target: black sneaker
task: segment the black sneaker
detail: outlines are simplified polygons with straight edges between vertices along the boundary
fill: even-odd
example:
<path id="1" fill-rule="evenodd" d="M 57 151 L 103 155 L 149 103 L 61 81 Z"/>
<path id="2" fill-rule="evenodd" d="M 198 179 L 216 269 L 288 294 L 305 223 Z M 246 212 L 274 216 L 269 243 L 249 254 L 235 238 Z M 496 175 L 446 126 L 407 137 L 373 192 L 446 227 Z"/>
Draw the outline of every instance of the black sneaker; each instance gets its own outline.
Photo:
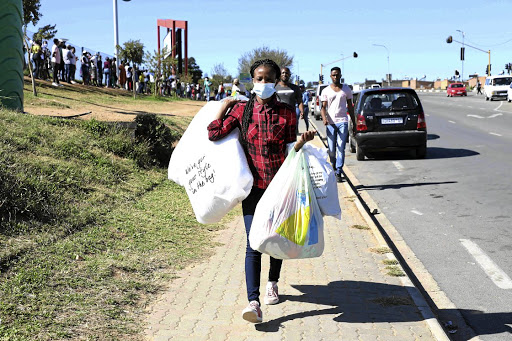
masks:
<path id="1" fill-rule="evenodd" d="M 339 184 L 340 183 L 342 182 L 342 175 L 340 174 L 335 174 L 336 180 Z"/>

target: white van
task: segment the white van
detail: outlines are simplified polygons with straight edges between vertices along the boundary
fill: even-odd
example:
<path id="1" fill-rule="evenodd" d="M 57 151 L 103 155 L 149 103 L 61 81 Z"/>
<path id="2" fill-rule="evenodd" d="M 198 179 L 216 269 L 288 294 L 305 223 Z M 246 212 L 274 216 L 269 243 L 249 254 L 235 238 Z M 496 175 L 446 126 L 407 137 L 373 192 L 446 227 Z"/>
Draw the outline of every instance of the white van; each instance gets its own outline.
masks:
<path id="1" fill-rule="evenodd" d="M 486 99 L 486 100 L 501 99 L 507 99 L 507 92 L 512 82 L 512 76 L 500 75 L 492 76 L 487 77 L 484 86 L 483 93 Z"/>

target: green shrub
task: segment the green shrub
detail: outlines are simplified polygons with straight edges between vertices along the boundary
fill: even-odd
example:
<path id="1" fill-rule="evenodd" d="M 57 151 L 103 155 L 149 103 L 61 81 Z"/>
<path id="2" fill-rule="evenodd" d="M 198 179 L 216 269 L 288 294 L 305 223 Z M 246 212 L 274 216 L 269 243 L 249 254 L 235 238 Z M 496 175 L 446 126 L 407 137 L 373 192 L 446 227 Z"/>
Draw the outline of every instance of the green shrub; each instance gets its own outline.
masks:
<path id="1" fill-rule="evenodd" d="M 165 167 L 168 165 L 172 151 L 172 145 L 179 137 L 170 130 L 160 118 L 153 114 L 138 114 L 135 119 L 136 125 L 135 136 L 135 140 L 138 145 L 139 143 L 146 144 L 149 148 L 149 155 L 152 164 L 161 167 Z M 144 166 L 144 164 L 139 163 L 140 166 Z"/>

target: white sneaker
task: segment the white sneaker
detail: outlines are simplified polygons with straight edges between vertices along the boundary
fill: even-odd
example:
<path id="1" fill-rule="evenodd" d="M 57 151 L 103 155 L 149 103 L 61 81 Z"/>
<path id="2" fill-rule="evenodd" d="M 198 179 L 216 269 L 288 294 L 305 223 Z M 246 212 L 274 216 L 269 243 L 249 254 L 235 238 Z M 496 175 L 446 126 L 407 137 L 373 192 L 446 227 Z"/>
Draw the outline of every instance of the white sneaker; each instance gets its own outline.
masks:
<path id="1" fill-rule="evenodd" d="M 75 81 L 71 80 L 70 83 L 73 84 L 77 84 Z"/>
<path id="2" fill-rule="evenodd" d="M 278 287 L 276 282 L 268 282 L 267 284 L 266 291 L 264 299 L 264 303 L 267 305 L 271 305 L 276 304 L 279 302 L 278 291 Z"/>
<path id="3" fill-rule="evenodd" d="M 58 87 L 60 85 L 54 82 L 52 82 L 52 86 Z"/>
<path id="4" fill-rule="evenodd" d="M 262 312 L 259 303 L 256 301 L 251 301 L 247 307 L 242 311 L 242 316 L 244 320 L 254 323 L 258 323 L 262 322 Z"/>

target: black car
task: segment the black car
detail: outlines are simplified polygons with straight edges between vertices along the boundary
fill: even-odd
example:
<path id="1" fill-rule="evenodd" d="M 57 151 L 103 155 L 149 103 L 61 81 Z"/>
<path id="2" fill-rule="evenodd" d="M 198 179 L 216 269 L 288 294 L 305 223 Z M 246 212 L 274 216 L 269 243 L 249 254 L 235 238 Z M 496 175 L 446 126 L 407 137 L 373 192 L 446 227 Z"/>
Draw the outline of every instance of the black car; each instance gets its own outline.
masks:
<path id="1" fill-rule="evenodd" d="M 354 94 L 354 112 L 356 127 L 350 121 L 349 138 L 350 151 L 356 154 L 356 158 L 361 161 L 374 152 L 393 149 L 413 149 L 417 158 L 425 158 L 427 150 L 427 130 L 424 112 L 420 101 L 415 91 L 409 88 L 381 88 L 379 89 L 366 89 Z"/>

